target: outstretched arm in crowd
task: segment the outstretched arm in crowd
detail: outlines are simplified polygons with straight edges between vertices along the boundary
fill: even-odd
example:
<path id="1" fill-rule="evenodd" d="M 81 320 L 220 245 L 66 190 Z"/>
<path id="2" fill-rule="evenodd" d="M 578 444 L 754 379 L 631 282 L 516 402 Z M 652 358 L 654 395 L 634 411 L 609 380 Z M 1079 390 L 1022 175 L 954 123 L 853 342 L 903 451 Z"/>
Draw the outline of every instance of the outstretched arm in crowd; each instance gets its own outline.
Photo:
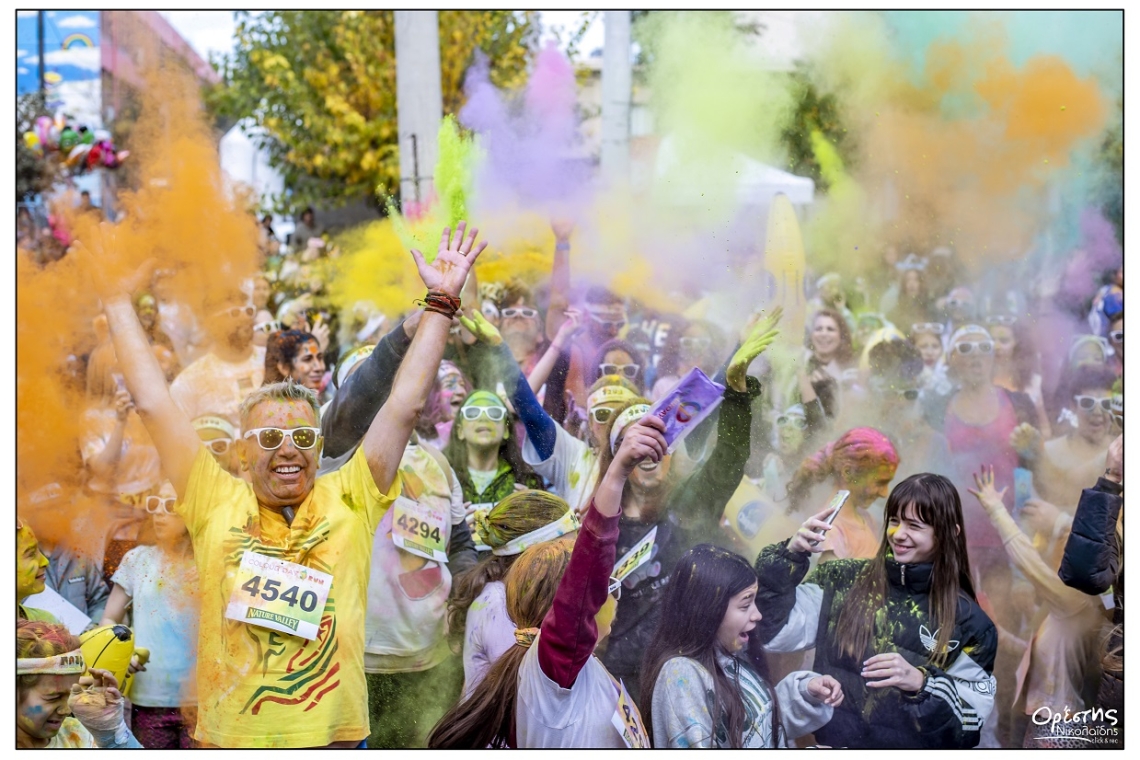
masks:
<path id="1" fill-rule="evenodd" d="M 656 417 L 646 417 L 628 428 L 613 461 L 596 489 L 591 505 L 587 510 L 568 565 L 556 592 L 552 605 L 543 622 L 537 645 L 539 664 L 544 674 L 564 689 L 572 688 L 579 673 L 592 655 L 599 639 L 596 617 L 607 600 L 610 575 L 615 564 L 622 491 L 633 468 L 645 458 L 658 463 L 665 455 L 664 423 Z"/>
<path id="2" fill-rule="evenodd" d="M 556 240 L 550 294 L 545 329 L 547 339 L 554 340 L 567 317 L 566 311 L 569 306 L 570 274 L 569 256 L 570 246 L 569 240 L 573 229 L 573 222 L 555 220 L 551 225 Z"/>
<path id="3" fill-rule="evenodd" d="M 566 310 L 566 320 L 558 329 L 548 349 L 535 365 L 527 379 L 530 389 L 537 394 L 549 377 L 558 359 L 568 348 L 570 340 L 582 329 L 581 312 L 572 308 Z"/>
<path id="4" fill-rule="evenodd" d="M 427 400 L 449 336 L 451 316 L 429 310 L 424 315 L 398 372 L 390 395 L 373 420 L 361 443 L 376 486 L 384 493 L 390 487 L 415 422 Z M 476 245 L 477 229 L 473 228 L 468 232 L 466 222 L 460 221 L 453 237 L 450 229 L 445 227 L 436 260 L 429 265 L 418 250 L 411 250 L 420 275 L 428 290 L 457 300 L 474 261 L 486 246 L 485 242 Z"/>
<path id="5" fill-rule="evenodd" d="M 116 354 L 129 392 L 144 424 L 159 454 L 163 470 L 180 496 L 184 493 L 194 461 L 202 444 L 196 431 L 171 396 L 164 375 L 131 302 L 131 294 L 149 281 L 154 264 L 145 265 L 127 280 L 117 281 L 105 274 L 107 266 L 117 253 L 116 233 L 113 226 L 105 222 L 100 225 L 99 239 L 94 243 L 95 251 L 90 251 L 80 242 L 75 242 L 76 249 L 89 266 L 93 283 L 102 300 Z"/>

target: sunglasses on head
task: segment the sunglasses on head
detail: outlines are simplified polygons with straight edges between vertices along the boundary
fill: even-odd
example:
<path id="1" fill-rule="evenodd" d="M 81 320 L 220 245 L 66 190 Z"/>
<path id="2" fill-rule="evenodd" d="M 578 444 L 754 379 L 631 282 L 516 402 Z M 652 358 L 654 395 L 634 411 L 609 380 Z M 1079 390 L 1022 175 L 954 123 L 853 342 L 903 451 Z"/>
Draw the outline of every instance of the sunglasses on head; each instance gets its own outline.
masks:
<path id="1" fill-rule="evenodd" d="M 990 341 L 979 341 L 975 342 L 967 341 L 962 341 L 954 345 L 953 350 L 964 356 L 969 354 L 975 350 L 982 354 L 988 354 L 993 352 L 993 343 Z"/>
<path id="2" fill-rule="evenodd" d="M 284 429 L 273 427 L 265 427 L 252 429 L 244 433 L 243 438 L 255 437 L 260 447 L 265 450 L 274 450 L 281 447 L 287 435 L 293 446 L 300 450 L 312 449 L 320 438 L 320 429 L 313 427 L 300 427 L 288 429 Z"/>
<path id="3" fill-rule="evenodd" d="M 501 313 L 502 317 L 507 318 L 519 317 L 531 319 L 536 318 L 539 313 L 536 309 L 524 307 L 510 307 L 502 310 Z"/>
<path id="4" fill-rule="evenodd" d="M 912 334 L 925 333 L 937 335 L 942 335 L 945 329 L 944 324 L 936 323 L 916 323 L 912 325 Z"/>
<path id="5" fill-rule="evenodd" d="M 464 419 L 471 421 L 478 419 L 481 415 L 487 417 L 489 420 L 497 422 L 502 420 L 506 413 L 506 408 L 495 406 L 477 406 L 473 405 L 462 408 L 460 412 Z"/>
<path id="6" fill-rule="evenodd" d="M 168 498 L 164 499 L 158 496 L 152 495 L 147 497 L 146 502 L 146 510 L 148 514 L 166 514 L 171 515 L 175 514 L 175 508 L 176 499 L 172 498 Z"/>
<path id="7" fill-rule="evenodd" d="M 611 576 L 609 583 L 608 594 L 614 597 L 615 601 L 620 601 L 621 595 L 622 581 L 616 578 Z"/>
<path id="8" fill-rule="evenodd" d="M 1124 330 L 1119 330 L 1115 331 L 1112 331 L 1108 334 L 1112 342 L 1118 344 L 1122 344 L 1123 340 Z"/>
<path id="9" fill-rule="evenodd" d="M 1104 411 L 1113 412 L 1113 399 L 1109 397 L 1100 398 L 1082 395 L 1075 395 L 1074 398 L 1079 408 L 1085 411 L 1090 411 L 1094 410 L 1098 403 Z"/>
<path id="10" fill-rule="evenodd" d="M 601 325 L 612 327 L 619 329 L 625 325 L 626 321 L 625 317 L 621 317 L 616 319 L 607 319 L 601 315 L 591 312 L 589 315 L 591 320 Z"/>
<path id="11" fill-rule="evenodd" d="M 627 378 L 631 379 L 636 378 L 640 369 L 639 365 L 635 364 L 623 364 L 603 363 L 599 365 L 599 369 L 602 375 L 623 375 Z"/>
<path id="12" fill-rule="evenodd" d="M 607 407 L 602 407 L 601 406 L 592 408 L 589 412 L 591 419 L 598 424 L 606 424 L 613 414 L 613 410 Z"/>
<path id="13" fill-rule="evenodd" d="M 1010 315 L 993 315 L 986 318 L 986 324 L 993 325 L 1012 326 L 1017 323 L 1017 317 Z"/>
<path id="14" fill-rule="evenodd" d="M 236 318 L 241 316 L 252 317 L 256 314 L 256 309 L 251 305 L 240 307 L 236 306 L 220 309 L 214 312 L 212 316 L 227 316 L 231 318 Z"/>
<path id="15" fill-rule="evenodd" d="M 777 418 L 777 426 L 784 427 L 790 425 L 798 429 L 806 429 L 807 425 L 806 419 L 797 415 L 782 415 Z"/>
<path id="16" fill-rule="evenodd" d="M 228 452 L 232 443 L 232 439 L 223 437 L 209 440 L 204 442 L 207 448 L 214 454 L 223 455 Z"/>

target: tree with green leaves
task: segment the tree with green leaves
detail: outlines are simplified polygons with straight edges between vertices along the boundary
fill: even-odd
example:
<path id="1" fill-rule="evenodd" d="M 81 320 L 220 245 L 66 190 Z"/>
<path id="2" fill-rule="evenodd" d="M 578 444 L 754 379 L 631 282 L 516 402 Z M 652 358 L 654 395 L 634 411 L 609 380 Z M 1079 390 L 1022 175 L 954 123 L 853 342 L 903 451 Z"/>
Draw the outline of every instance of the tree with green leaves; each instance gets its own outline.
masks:
<path id="1" fill-rule="evenodd" d="M 854 144 L 842 120 L 838 101 L 833 93 L 821 91 L 812 78 L 810 68 L 802 63 L 797 63 L 796 68 L 789 74 L 794 106 L 789 122 L 781 132 L 781 141 L 788 155 L 787 170 L 796 175 L 811 177 L 820 191 L 828 190 L 828 183 L 823 176 L 812 146 L 812 132 L 818 132 L 833 146 L 845 166 L 850 167 L 855 156 Z"/>
<path id="2" fill-rule="evenodd" d="M 58 161 L 36 155 L 24 142 L 24 132 L 33 131 L 36 118 L 51 115 L 47 109 L 43 95 L 38 92 L 23 94 L 17 99 L 16 126 L 17 143 L 16 148 L 16 195 L 18 201 L 29 201 L 35 196 L 50 189 L 60 176 L 60 165 Z"/>
<path id="3" fill-rule="evenodd" d="M 282 173 L 295 205 L 314 203 L 339 205 L 364 198 L 398 193 L 400 172 L 397 130 L 395 24 L 393 11 L 268 11 L 257 15 L 239 14 L 234 53 L 213 62 L 224 80 L 205 95 L 216 115 L 240 121 L 253 140 L 268 152 L 271 165 Z M 505 88 L 523 85 L 539 33 L 536 11 L 439 11 L 443 113 L 455 113 L 464 105 L 463 78 L 476 50 L 482 50 L 490 62 L 492 83 Z"/>

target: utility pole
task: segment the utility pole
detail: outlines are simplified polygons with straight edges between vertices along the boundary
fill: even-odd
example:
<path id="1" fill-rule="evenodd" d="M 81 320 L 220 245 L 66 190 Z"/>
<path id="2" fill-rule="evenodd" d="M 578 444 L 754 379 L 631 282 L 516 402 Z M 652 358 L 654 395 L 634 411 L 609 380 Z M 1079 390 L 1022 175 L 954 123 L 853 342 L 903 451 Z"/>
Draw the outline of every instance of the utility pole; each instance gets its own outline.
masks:
<path id="1" fill-rule="evenodd" d="M 397 65 L 397 94 L 401 205 L 413 202 L 418 204 L 426 201 L 430 195 L 432 174 L 438 155 L 437 136 L 442 114 L 442 97 L 438 11 L 395 11 L 395 41 Z"/>
<path id="2" fill-rule="evenodd" d="M 629 177 L 630 157 L 629 150 L 631 98 L 632 92 L 631 41 L 631 11 L 604 11 L 604 41 L 602 81 L 601 171 L 606 180 L 617 182 L 627 181 Z"/>
<path id="3" fill-rule="evenodd" d="M 38 55 L 38 64 L 39 86 L 41 97 L 46 98 L 45 63 L 44 41 L 45 35 L 45 11 L 41 10 L 37 12 L 37 33 Z"/>

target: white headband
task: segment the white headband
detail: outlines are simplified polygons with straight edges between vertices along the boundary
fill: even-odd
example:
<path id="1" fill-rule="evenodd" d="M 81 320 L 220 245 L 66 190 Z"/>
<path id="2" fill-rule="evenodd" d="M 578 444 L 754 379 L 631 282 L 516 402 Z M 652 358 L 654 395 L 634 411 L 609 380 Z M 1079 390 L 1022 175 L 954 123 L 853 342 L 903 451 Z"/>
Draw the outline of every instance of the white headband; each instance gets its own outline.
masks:
<path id="1" fill-rule="evenodd" d="M 492 554 L 498 556 L 507 556 L 519 554 L 531 546 L 554 539 L 579 529 L 580 525 L 577 514 L 570 508 L 560 519 L 514 539 L 499 547 L 493 549 Z"/>
<path id="2" fill-rule="evenodd" d="M 66 675 L 81 674 L 86 671 L 86 664 L 81 649 L 45 658 L 17 658 L 17 675 Z"/>
<path id="3" fill-rule="evenodd" d="M 650 409 L 649 404 L 634 404 L 621 413 L 612 427 L 610 437 L 611 453 L 616 453 L 616 444 L 618 439 L 631 422 L 641 419 Z"/>
<path id="4" fill-rule="evenodd" d="M 968 324 L 961 327 L 954 332 L 949 342 L 951 349 L 960 338 L 968 334 L 977 333 L 985 335 L 986 339 L 992 341 L 992 337 L 987 329 L 981 326 L 974 324 Z"/>
<path id="5" fill-rule="evenodd" d="M 591 410 L 599 404 L 610 402 L 620 402 L 636 398 L 637 394 L 622 386 L 618 385 L 608 385 L 600 388 L 588 396 L 587 403 L 587 409 Z"/>

